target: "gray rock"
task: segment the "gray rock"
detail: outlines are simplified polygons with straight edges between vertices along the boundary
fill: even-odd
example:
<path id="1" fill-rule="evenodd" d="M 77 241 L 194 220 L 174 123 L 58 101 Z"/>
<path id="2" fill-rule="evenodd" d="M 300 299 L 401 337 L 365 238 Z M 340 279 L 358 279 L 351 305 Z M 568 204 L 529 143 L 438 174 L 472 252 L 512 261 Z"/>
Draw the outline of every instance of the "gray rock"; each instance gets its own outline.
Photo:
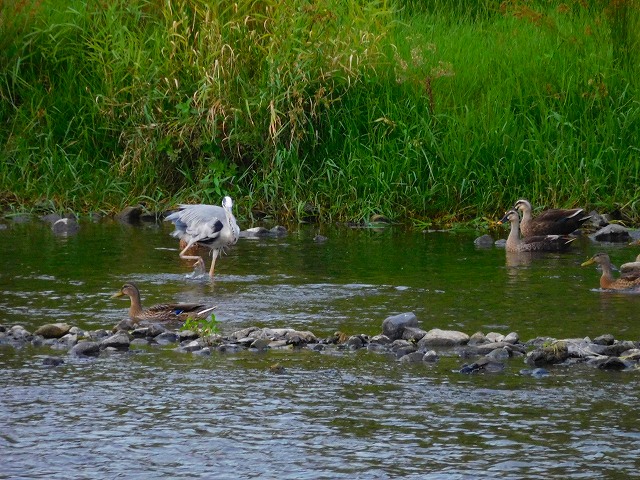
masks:
<path id="1" fill-rule="evenodd" d="M 492 359 L 490 360 L 498 361 L 502 361 L 508 359 L 511 355 L 511 351 L 506 347 L 501 347 L 503 348 L 498 348 L 493 350 L 486 355 L 486 357 Z"/>
<path id="2" fill-rule="evenodd" d="M 389 349 L 386 345 L 378 343 L 369 343 L 366 347 L 368 351 L 379 353 L 384 353 L 389 351 Z"/>
<path id="3" fill-rule="evenodd" d="M 433 350 L 428 350 L 430 351 L 425 352 L 422 358 L 422 361 L 428 363 L 434 363 L 438 361 L 439 357 L 437 353 Z"/>
<path id="4" fill-rule="evenodd" d="M 626 242 L 630 241 L 631 237 L 627 228 L 617 224 L 609 224 L 596 232 L 589 237 L 595 240 L 603 242 Z"/>
<path id="5" fill-rule="evenodd" d="M 52 324 L 46 324 L 39 327 L 35 332 L 36 335 L 40 335 L 45 338 L 58 338 L 62 337 L 67 334 L 71 330 L 71 326 L 65 323 L 54 323 Z"/>
<path id="6" fill-rule="evenodd" d="M 607 219 L 607 218 L 596 211 L 594 210 L 589 213 L 590 218 L 588 222 L 591 226 L 599 229 L 600 228 L 605 227 L 609 223 Z"/>
<path id="7" fill-rule="evenodd" d="M 414 353 L 414 352 L 419 354 L 421 359 L 423 355 L 422 351 L 418 353 L 416 345 L 409 345 L 407 346 L 401 347 L 394 350 L 394 352 L 396 356 L 396 358 L 401 358 L 409 354 Z"/>
<path id="8" fill-rule="evenodd" d="M 489 235 L 485 234 L 476 238 L 474 241 L 474 243 L 477 247 L 486 248 L 492 247 L 494 243 L 494 239 Z"/>
<path id="9" fill-rule="evenodd" d="M 519 342 L 519 335 L 515 332 L 511 332 L 502 339 L 506 343 L 515 344 Z"/>
<path id="10" fill-rule="evenodd" d="M 628 366 L 626 362 L 617 357 L 609 357 L 602 361 L 597 362 L 597 368 L 604 370 L 625 370 Z"/>
<path id="11" fill-rule="evenodd" d="M 613 335 L 609 334 L 605 334 L 597 337 L 592 342 L 598 345 L 612 345 L 615 341 L 615 339 Z"/>
<path id="12" fill-rule="evenodd" d="M 290 348 L 290 346 L 287 340 L 275 340 L 270 342 L 268 346 L 269 346 L 270 349 L 279 349 Z"/>
<path id="13" fill-rule="evenodd" d="M 569 358 L 569 349 L 566 341 L 559 341 L 547 347 L 537 349 L 528 353 L 525 357 L 525 361 L 528 365 L 538 367 L 545 366 L 545 365 L 562 363 Z"/>
<path id="14" fill-rule="evenodd" d="M 469 340 L 469 336 L 462 332 L 450 330 L 443 330 L 435 328 L 426 333 L 418 343 L 418 347 L 421 348 L 433 347 L 437 346 L 450 347 L 467 344 Z"/>
<path id="15" fill-rule="evenodd" d="M 486 334 L 486 338 L 492 342 L 502 342 L 504 339 L 504 335 L 496 332 L 490 332 Z"/>
<path id="16" fill-rule="evenodd" d="M 468 343 L 468 345 L 473 346 L 486 344 L 492 342 L 481 332 L 477 332 L 470 336 Z"/>
<path id="17" fill-rule="evenodd" d="M 427 333 L 426 331 L 416 327 L 405 327 L 405 328 L 402 334 L 402 339 L 415 342 L 419 341 Z"/>
<path id="18" fill-rule="evenodd" d="M 130 340 L 129 335 L 125 332 L 121 331 L 116 333 L 113 335 L 102 340 L 100 344 L 100 348 L 104 349 L 109 348 L 113 348 L 119 350 L 125 350 L 129 348 L 130 344 Z"/>
<path id="19" fill-rule="evenodd" d="M 166 345 L 178 342 L 178 337 L 177 333 L 173 332 L 165 331 L 153 337 L 154 341 L 160 345 Z"/>
<path id="20" fill-rule="evenodd" d="M 526 347 L 520 344 L 516 344 L 508 343 L 503 341 L 501 342 L 492 342 L 480 345 L 471 346 L 467 346 L 466 349 L 468 354 L 473 353 L 477 355 L 486 355 L 493 351 L 497 349 L 506 349 L 511 352 L 516 351 L 522 353 L 526 353 Z"/>
<path id="21" fill-rule="evenodd" d="M 268 348 L 271 341 L 270 339 L 253 339 L 249 337 L 245 337 L 250 340 L 249 347 L 252 348 L 259 350 L 264 350 Z M 242 340 L 238 340 L 240 341 L 238 342 L 242 344 Z"/>
<path id="22" fill-rule="evenodd" d="M 11 337 L 16 340 L 29 341 L 33 338 L 33 334 L 27 331 L 23 326 L 19 325 L 15 325 L 10 328 L 8 332 Z"/>
<path id="23" fill-rule="evenodd" d="M 61 215 L 57 213 L 51 213 L 41 216 L 41 220 L 51 225 L 55 224 L 58 220 L 62 219 Z"/>
<path id="24" fill-rule="evenodd" d="M 402 338 L 405 328 L 410 327 L 418 327 L 418 320 L 414 313 L 410 312 L 387 317 L 383 322 L 382 327 L 383 334 L 393 341 L 394 340 Z"/>
<path id="25" fill-rule="evenodd" d="M 211 354 L 211 348 L 209 347 L 204 347 L 200 349 L 192 352 L 194 355 L 205 356 L 210 356 Z"/>
<path id="26" fill-rule="evenodd" d="M 370 343 L 384 345 L 388 345 L 392 342 L 390 338 L 385 335 L 380 334 L 382 335 L 377 335 L 370 338 Z"/>
<path id="27" fill-rule="evenodd" d="M 134 321 L 128 318 L 126 318 L 117 323 L 112 329 L 113 332 L 122 331 L 129 331 L 133 330 L 137 328 L 137 322 Z"/>
<path id="28" fill-rule="evenodd" d="M 618 357 L 625 352 L 637 348 L 636 342 L 628 341 L 620 341 L 610 345 L 606 345 L 601 352 L 602 355 L 614 356 Z"/>
<path id="29" fill-rule="evenodd" d="M 421 363 L 423 360 L 424 355 L 422 352 L 414 351 L 413 352 L 407 353 L 407 354 L 400 357 L 399 361 L 402 363 Z"/>
<path id="30" fill-rule="evenodd" d="M 56 357 L 48 356 L 43 359 L 43 360 L 42 364 L 45 366 L 56 367 L 64 363 L 64 360 L 60 357 Z"/>
<path id="31" fill-rule="evenodd" d="M 290 343 L 296 345 L 306 344 L 311 343 L 317 343 L 317 338 L 312 332 L 308 331 L 301 331 L 290 329 L 285 329 L 286 331 L 284 334 L 285 339 Z"/>
<path id="32" fill-rule="evenodd" d="M 83 341 L 78 343 L 73 347 L 69 350 L 69 354 L 74 356 L 83 357 L 89 356 L 93 357 L 97 357 L 100 352 L 100 343 L 92 341 Z"/>
<path id="33" fill-rule="evenodd" d="M 637 362 L 640 360 L 640 349 L 636 348 L 634 348 L 623 353 L 620 357 L 623 360 Z"/>
<path id="34" fill-rule="evenodd" d="M 356 350 L 364 347 L 365 343 L 360 336 L 356 335 L 348 338 L 346 343 L 347 347 L 353 350 Z"/>
<path id="35" fill-rule="evenodd" d="M 67 349 L 73 347 L 78 341 L 78 336 L 74 334 L 68 333 L 67 334 L 57 340 L 57 343 L 63 347 Z"/>
<path id="36" fill-rule="evenodd" d="M 182 330 L 177 332 L 178 338 L 180 342 L 189 341 L 191 341 L 199 338 L 201 336 L 197 332 L 189 330 Z"/>
<path id="37" fill-rule="evenodd" d="M 198 340 L 188 340 L 184 342 L 186 343 L 180 345 L 179 350 L 185 352 L 194 352 L 198 350 L 201 350 L 204 346 L 202 342 Z"/>
<path id="38" fill-rule="evenodd" d="M 149 327 L 140 327 L 130 331 L 130 335 L 135 339 L 146 338 L 150 336 L 149 331 Z"/>
<path id="39" fill-rule="evenodd" d="M 482 372 L 500 372 L 504 370 L 504 364 L 488 357 L 482 357 L 475 362 L 471 364 L 464 365 L 459 371 L 461 373 L 468 374 Z"/>
<path id="40" fill-rule="evenodd" d="M 132 224 L 138 223 L 142 214 L 142 206 L 127 206 L 120 212 L 116 215 L 116 219 L 122 222 Z"/>
<path id="41" fill-rule="evenodd" d="M 103 329 L 99 329 L 94 331 L 88 332 L 88 337 L 92 340 L 96 341 L 100 341 L 110 336 L 110 333 Z"/>
<path id="42" fill-rule="evenodd" d="M 255 227 L 251 228 L 241 231 L 239 236 L 242 238 L 256 238 L 265 237 L 269 235 L 269 230 L 264 227 Z"/>
<path id="43" fill-rule="evenodd" d="M 54 234 L 59 235 L 71 235 L 77 233 L 80 227 L 76 220 L 67 218 L 61 218 L 55 222 L 52 226 L 52 230 Z"/>
<path id="44" fill-rule="evenodd" d="M 239 351 L 243 350 L 242 347 L 236 344 L 223 344 L 216 347 L 216 351 L 223 353 L 235 353 Z"/>
<path id="45" fill-rule="evenodd" d="M 145 325 L 148 329 L 148 337 L 155 338 L 164 333 L 169 333 L 175 335 L 177 340 L 177 333 L 169 330 L 164 326 L 160 324 L 156 323 Z"/>
<path id="46" fill-rule="evenodd" d="M 278 237 L 286 236 L 288 233 L 287 229 L 283 226 L 278 225 L 274 227 L 269 230 L 270 235 Z"/>

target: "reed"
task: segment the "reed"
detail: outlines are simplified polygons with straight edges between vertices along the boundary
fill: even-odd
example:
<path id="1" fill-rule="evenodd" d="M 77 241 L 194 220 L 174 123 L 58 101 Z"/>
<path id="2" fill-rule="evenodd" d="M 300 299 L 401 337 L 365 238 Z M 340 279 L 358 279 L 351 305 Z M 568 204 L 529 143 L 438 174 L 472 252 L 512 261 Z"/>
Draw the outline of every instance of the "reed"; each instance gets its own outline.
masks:
<path id="1" fill-rule="evenodd" d="M 0 19 L 5 34 L 0 37 L 0 188 L 10 193 L 1 201 L 15 209 L 44 204 L 54 209 L 109 210 L 143 199 L 154 208 L 166 208 L 177 202 L 218 202 L 225 193 L 236 197 L 241 217 L 260 210 L 283 221 L 318 215 L 321 220 L 360 220 L 378 212 L 400 222 L 449 223 L 499 214 L 521 196 L 548 207 L 580 205 L 608 210 L 619 209 L 636 221 L 640 215 L 638 178 L 640 121 L 638 56 L 639 8 L 635 1 L 547 2 L 492 1 L 369 2 L 245 0 L 233 3 L 198 0 L 70 0 L 64 8 L 51 0 L 39 0 L 3 8 Z"/>

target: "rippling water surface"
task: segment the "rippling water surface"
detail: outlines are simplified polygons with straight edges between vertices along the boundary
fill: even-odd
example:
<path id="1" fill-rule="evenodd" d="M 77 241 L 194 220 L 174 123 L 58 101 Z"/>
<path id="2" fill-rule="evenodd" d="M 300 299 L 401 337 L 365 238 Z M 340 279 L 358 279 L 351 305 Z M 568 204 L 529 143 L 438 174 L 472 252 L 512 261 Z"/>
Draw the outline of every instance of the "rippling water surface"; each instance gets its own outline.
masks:
<path id="1" fill-rule="evenodd" d="M 640 453 L 640 420 L 636 412 L 640 371 L 602 372 L 586 366 L 556 367 L 543 379 L 520 375 L 522 360 L 510 360 L 502 373 L 472 375 L 456 373 L 465 360 L 445 354 L 437 364 L 404 365 L 385 355 L 364 351 L 332 353 L 311 351 L 197 355 L 172 352 L 172 347 L 139 347 L 87 361 L 68 357 L 60 368 L 43 367 L 44 356 L 65 354 L 44 348 L 0 346 L 0 478 L 455 478 L 637 478 L 637 459 Z M 112 223 L 84 224 L 76 236 L 58 239 L 41 223 L 11 224 L 0 232 L 0 302 L 3 325 L 21 324 L 31 331 L 45 323 L 62 321 L 88 329 L 109 328 L 126 315 L 127 303 L 109 298 L 125 280 L 138 282 L 146 305 L 168 301 L 200 301 L 215 304 L 224 334 L 247 326 L 307 328 L 321 338 L 334 332 L 378 334 L 385 316 L 412 310 L 423 327 L 505 333 L 517 331 L 523 340 L 544 335 L 558 338 L 594 336 L 609 332 L 619 339 L 639 340 L 638 295 L 604 293 L 597 290 L 598 271 L 578 265 L 598 249 L 587 241 L 578 243 L 572 253 L 531 259 L 507 259 L 502 249 L 476 249 L 472 240 L 478 234 L 410 233 L 393 228 L 382 231 L 337 229 L 323 230 L 328 242 L 314 243 L 315 228 L 303 228 L 280 239 L 241 240 L 217 265 L 217 279 L 188 278 L 189 265 L 179 260 L 169 227 L 153 225 L 133 227 Z M 618 264 L 636 257 L 632 247 L 602 246 Z M 278 362 L 286 369 L 282 375 L 272 374 L 268 366 Z"/>

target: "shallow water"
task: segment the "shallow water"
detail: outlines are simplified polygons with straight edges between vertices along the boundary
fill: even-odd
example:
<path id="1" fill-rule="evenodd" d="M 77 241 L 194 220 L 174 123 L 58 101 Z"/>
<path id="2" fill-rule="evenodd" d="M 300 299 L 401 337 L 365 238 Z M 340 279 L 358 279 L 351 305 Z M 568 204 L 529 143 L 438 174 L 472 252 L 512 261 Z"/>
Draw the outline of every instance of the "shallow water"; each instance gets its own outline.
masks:
<path id="1" fill-rule="evenodd" d="M 288 352 L 217 354 L 207 357 L 174 352 L 169 348 L 134 347 L 131 351 L 87 361 L 65 357 L 65 365 L 53 369 L 42 366 L 42 357 L 62 353 L 43 348 L 16 349 L 0 346 L 0 478 L 388 478 L 636 478 L 640 423 L 636 410 L 640 371 L 604 372 L 585 366 L 556 367 L 543 379 L 520 375 L 522 360 L 510 360 L 504 373 L 465 375 L 455 372 L 466 360 L 444 355 L 436 365 L 402 365 L 388 356 L 365 351 L 336 353 Z M 378 334 L 385 316 L 411 311 L 417 315 L 422 327 L 519 334 L 523 340 L 539 336 L 580 337 L 611 333 L 618 339 L 638 340 L 640 329 L 637 319 L 639 296 L 598 292 L 598 271 L 579 266 L 590 254 L 603 248 L 617 264 L 633 259 L 638 252 L 627 246 L 594 246 L 588 240 L 577 242 L 572 253 L 529 259 L 507 259 L 503 249 L 477 249 L 472 242 L 477 233 L 410 233 L 394 227 L 382 231 L 326 228 L 327 243 L 313 243 L 317 228 L 306 227 L 279 239 L 242 240 L 218 261 L 216 281 L 188 277 L 189 265 L 178 258 L 176 242 L 165 225 L 126 226 L 115 223 L 84 223 L 77 236 L 55 238 L 47 226 L 38 223 L 10 224 L 0 232 L 0 287 L 1 325 L 21 324 L 32 331 L 39 325 L 59 320 L 88 329 L 108 328 L 126 316 L 127 302 L 109 298 L 126 281 L 138 282 L 146 305 L 168 301 L 200 301 L 216 305 L 223 334 L 248 326 L 307 328 L 321 338 L 334 332 Z M 278 361 L 286 370 L 281 376 L 271 373 L 268 367 Z"/>

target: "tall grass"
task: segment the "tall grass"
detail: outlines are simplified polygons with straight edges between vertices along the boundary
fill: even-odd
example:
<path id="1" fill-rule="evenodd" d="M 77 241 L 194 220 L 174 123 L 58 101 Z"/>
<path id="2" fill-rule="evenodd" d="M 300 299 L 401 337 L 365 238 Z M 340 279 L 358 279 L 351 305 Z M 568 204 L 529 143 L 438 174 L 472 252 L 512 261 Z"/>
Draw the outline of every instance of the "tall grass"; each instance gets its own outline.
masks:
<path id="1" fill-rule="evenodd" d="M 278 2 L 274 0 L 227 2 L 196 0 L 70 0 L 64 8 L 51 0 L 41 0 L 2 9 L 0 45 L 0 187 L 9 193 L 3 203 L 46 204 L 58 209 L 112 209 L 142 199 L 161 209 L 177 202 L 218 202 L 227 193 L 237 197 L 241 217 L 260 211 L 288 221 L 318 214 L 322 220 L 360 220 L 378 212 L 400 221 L 457 221 L 498 214 L 520 197 L 528 197 L 535 205 L 617 208 L 635 220 L 640 214 L 638 178 L 640 122 L 638 51 L 640 8 L 636 1 L 521 1 L 345 2 L 334 0 Z"/>

